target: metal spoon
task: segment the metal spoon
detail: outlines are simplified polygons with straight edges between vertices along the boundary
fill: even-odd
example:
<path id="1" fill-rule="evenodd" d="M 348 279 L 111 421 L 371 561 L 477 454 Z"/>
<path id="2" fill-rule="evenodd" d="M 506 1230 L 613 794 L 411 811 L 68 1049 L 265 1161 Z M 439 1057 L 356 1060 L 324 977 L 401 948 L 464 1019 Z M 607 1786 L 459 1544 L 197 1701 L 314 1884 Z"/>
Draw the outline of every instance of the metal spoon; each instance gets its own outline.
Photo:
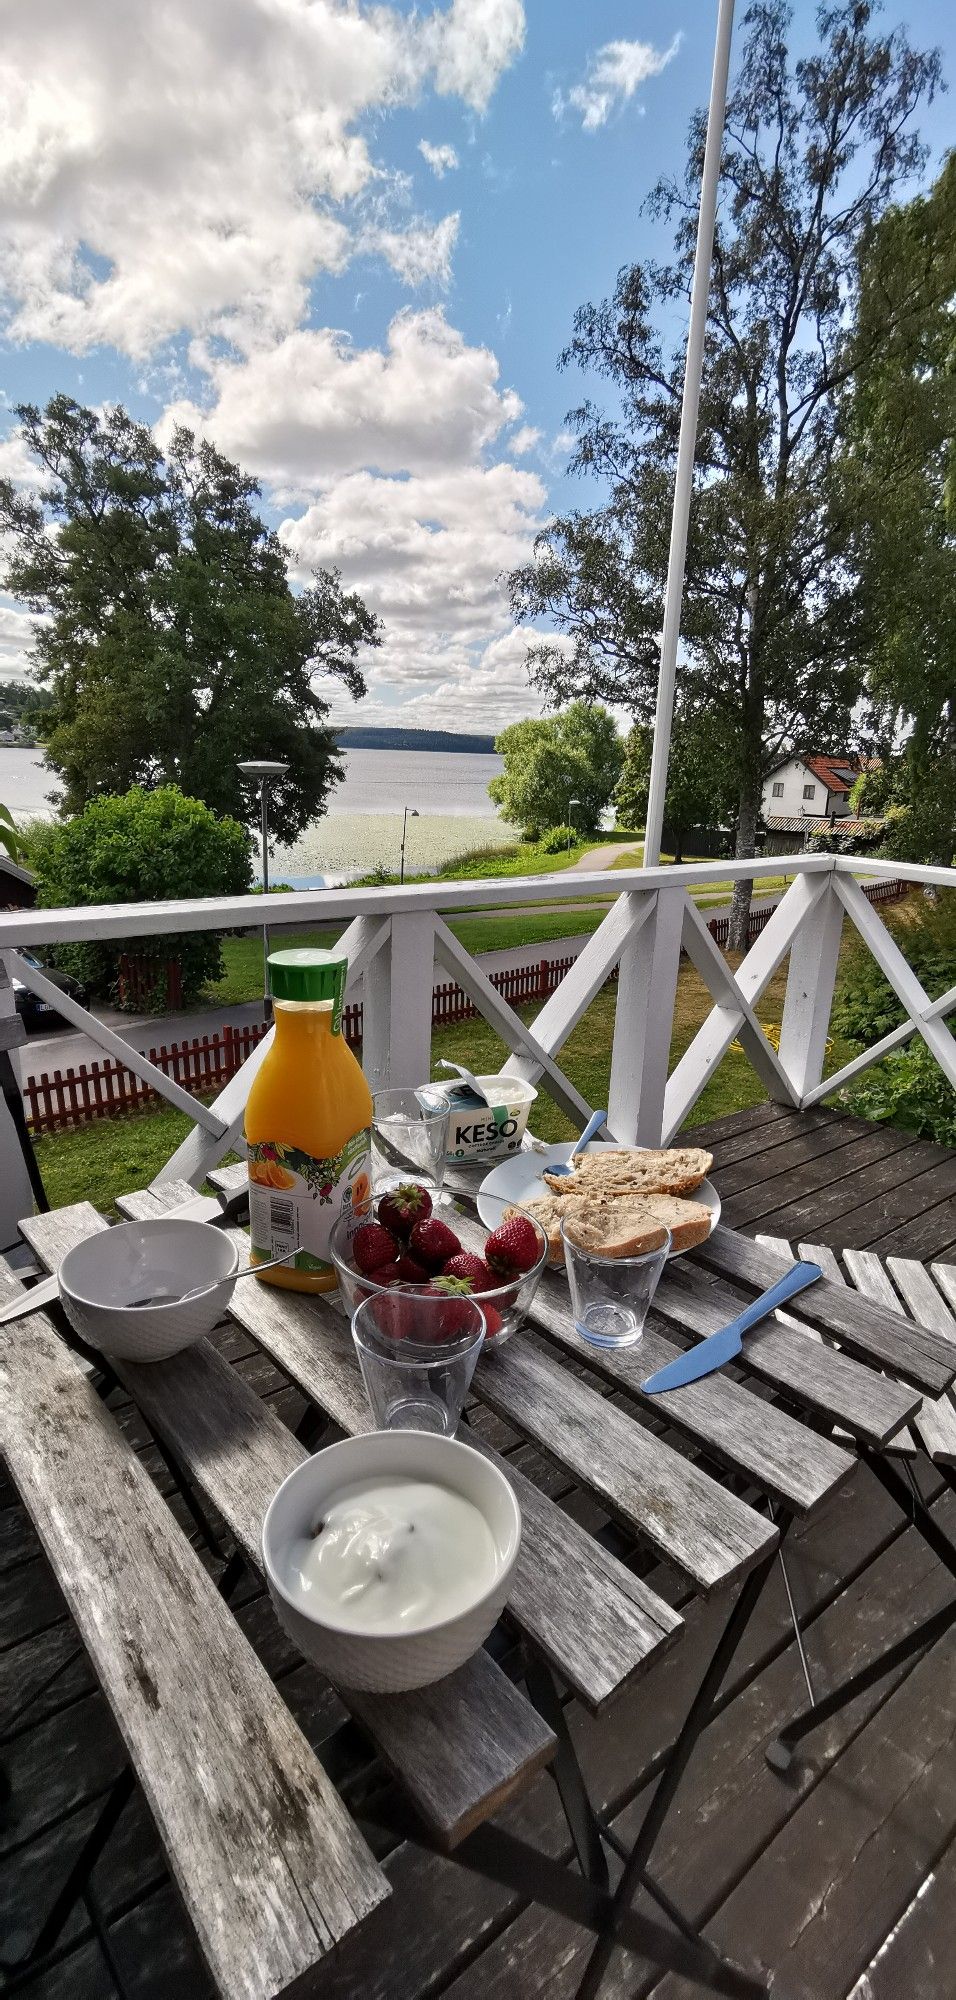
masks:
<path id="1" fill-rule="evenodd" d="M 594 1111 L 570 1156 L 567 1164 L 559 1164 L 549 1167 L 548 1172 L 555 1177 L 569 1177 L 574 1171 L 574 1160 L 583 1152 L 590 1141 L 603 1126 L 608 1116 L 607 1109 Z"/>
<path id="2" fill-rule="evenodd" d="M 182 1304 L 213 1288 L 208 1284 L 201 1284 L 182 1294 L 164 1292 L 145 1295 L 125 1303 L 125 1309 L 135 1309 L 167 1304 Z M 247 1266 L 236 1274 L 236 1281 L 251 1275 L 257 1275 L 286 1262 L 297 1254 L 294 1249 L 262 1264 Z"/>

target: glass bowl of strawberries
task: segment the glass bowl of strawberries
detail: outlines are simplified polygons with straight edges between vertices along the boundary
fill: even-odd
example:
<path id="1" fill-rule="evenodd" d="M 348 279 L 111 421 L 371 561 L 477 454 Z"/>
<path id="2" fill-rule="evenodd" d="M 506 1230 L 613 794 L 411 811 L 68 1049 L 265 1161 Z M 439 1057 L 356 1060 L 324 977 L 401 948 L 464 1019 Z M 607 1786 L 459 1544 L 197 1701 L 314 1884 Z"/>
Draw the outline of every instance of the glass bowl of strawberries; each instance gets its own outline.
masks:
<path id="1" fill-rule="evenodd" d="M 487 1342 L 500 1341 L 517 1331 L 528 1309 L 548 1258 L 548 1237 L 536 1217 L 515 1207 L 489 1235 L 461 1217 L 464 1242 L 449 1217 L 448 1207 L 433 1212 L 431 1192 L 414 1181 L 376 1193 L 364 1210 L 343 1212 L 332 1231 L 329 1245 L 344 1303 L 349 1315 L 368 1297 L 390 1290 L 410 1290 L 454 1298 L 474 1296 L 485 1314 Z"/>

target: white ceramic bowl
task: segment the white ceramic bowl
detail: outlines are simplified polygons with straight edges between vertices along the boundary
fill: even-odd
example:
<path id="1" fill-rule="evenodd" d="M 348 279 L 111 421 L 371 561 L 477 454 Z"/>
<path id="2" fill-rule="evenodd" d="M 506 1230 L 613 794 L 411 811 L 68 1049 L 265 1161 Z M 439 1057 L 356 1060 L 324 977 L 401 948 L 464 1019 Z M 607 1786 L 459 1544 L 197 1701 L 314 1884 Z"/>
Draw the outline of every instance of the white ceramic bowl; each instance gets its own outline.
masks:
<path id="1" fill-rule="evenodd" d="M 273 1603 L 282 1625 L 304 1655 L 341 1687 L 378 1692 L 398 1692 L 429 1685 L 454 1671 L 477 1651 L 493 1628 L 505 1604 L 521 1537 L 521 1514 L 512 1487 L 502 1472 L 472 1447 L 435 1434 L 406 1430 L 374 1432 L 332 1444 L 301 1464 L 281 1485 L 266 1513 L 262 1533 L 264 1567 Z M 396 1476 L 435 1481 L 463 1495 L 480 1509 L 489 1525 L 497 1553 L 496 1579 L 462 1613 L 410 1630 L 361 1632 L 304 1611 L 288 1589 L 289 1552 L 336 1491 L 362 1478 Z"/>
<path id="2" fill-rule="evenodd" d="M 124 1223 L 85 1239 L 68 1252 L 58 1270 L 60 1296 L 69 1322 L 87 1344 L 109 1355 L 140 1362 L 156 1362 L 167 1358 L 209 1333 L 229 1305 L 239 1264 L 239 1248 L 222 1230 L 205 1223 L 168 1216 Z M 196 1286 L 204 1287 L 193 1299 L 143 1306 L 131 1302 L 158 1293 L 182 1294 Z"/>

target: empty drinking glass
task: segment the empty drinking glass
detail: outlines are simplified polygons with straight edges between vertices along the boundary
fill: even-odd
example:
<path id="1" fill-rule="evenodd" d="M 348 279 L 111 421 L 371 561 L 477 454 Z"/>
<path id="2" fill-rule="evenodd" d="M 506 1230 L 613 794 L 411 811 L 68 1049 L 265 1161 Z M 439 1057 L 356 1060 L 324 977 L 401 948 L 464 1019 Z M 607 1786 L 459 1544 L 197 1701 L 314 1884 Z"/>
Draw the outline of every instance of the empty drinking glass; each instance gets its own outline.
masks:
<path id="1" fill-rule="evenodd" d="M 360 1304 L 352 1317 L 352 1331 L 368 1399 L 377 1429 L 408 1428 L 454 1436 L 485 1335 L 485 1319 L 477 1300 L 465 1295 L 439 1297 L 419 1291 L 395 1290 L 371 1295 Z"/>
<path id="2" fill-rule="evenodd" d="M 573 1217 L 560 1225 L 576 1327 L 583 1337 L 601 1347 L 623 1347 L 635 1344 L 642 1336 L 645 1320 L 671 1249 L 671 1233 L 660 1226 L 660 1243 L 641 1256 L 610 1257 L 573 1240 Z"/>
<path id="3" fill-rule="evenodd" d="M 390 1089 L 373 1092 L 372 1149 L 373 1184 L 380 1190 L 412 1179 L 437 1193 L 441 1188 L 444 1176 L 450 1104 L 447 1094 L 438 1087 L 426 1084 L 416 1089 Z"/>

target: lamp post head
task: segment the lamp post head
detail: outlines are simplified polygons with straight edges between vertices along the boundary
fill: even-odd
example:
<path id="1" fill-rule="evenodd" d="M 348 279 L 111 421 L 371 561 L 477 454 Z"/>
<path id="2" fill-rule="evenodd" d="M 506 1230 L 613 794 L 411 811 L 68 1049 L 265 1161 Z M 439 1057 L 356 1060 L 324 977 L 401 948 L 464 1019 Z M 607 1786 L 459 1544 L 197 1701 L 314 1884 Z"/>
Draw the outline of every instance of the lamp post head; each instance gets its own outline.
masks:
<path id="1" fill-rule="evenodd" d="M 263 781 L 280 778 L 286 774 L 289 768 L 288 762 L 277 760 L 252 760 L 238 761 L 237 767 L 241 774 L 249 779 Z"/>

